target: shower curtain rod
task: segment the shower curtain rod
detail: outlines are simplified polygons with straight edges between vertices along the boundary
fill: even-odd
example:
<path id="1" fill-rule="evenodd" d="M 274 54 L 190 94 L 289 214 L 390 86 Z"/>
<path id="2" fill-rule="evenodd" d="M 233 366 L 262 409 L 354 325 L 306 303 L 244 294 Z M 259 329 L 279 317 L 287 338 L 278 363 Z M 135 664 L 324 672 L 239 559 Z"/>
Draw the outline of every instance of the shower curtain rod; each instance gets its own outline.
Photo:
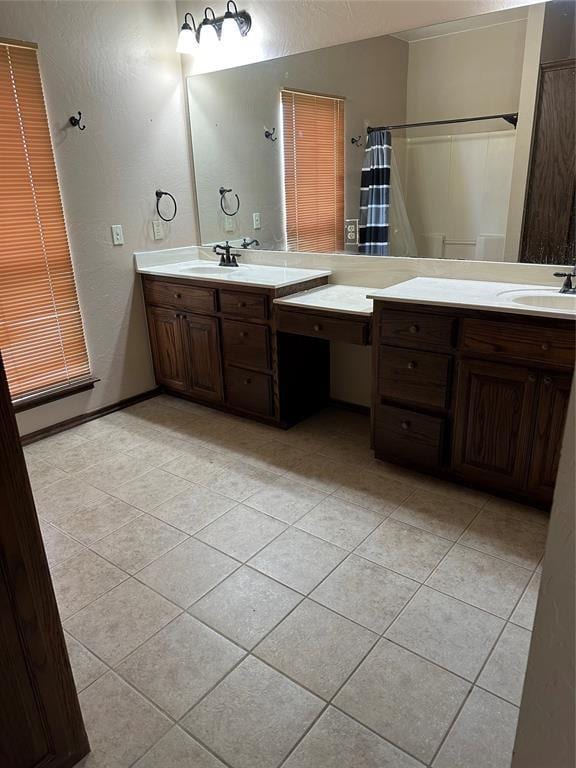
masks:
<path id="1" fill-rule="evenodd" d="M 443 120 L 406 124 L 402 124 L 374 127 L 367 127 L 367 133 L 369 134 L 374 131 L 381 130 L 388 130 L 409 128 L 453 124 L 479 121 L 484 120 L 503 119 L 516 129 L 518 118 L 518 113 L 506 113 L 499 114 L 448 120 Z"/>

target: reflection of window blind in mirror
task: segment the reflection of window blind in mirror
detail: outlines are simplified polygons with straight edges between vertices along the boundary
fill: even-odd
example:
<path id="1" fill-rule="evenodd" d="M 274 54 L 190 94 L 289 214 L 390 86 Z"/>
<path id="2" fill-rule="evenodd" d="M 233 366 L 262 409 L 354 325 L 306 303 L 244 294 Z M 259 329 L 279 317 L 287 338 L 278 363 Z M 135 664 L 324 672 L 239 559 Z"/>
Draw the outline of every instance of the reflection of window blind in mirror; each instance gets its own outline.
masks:
<path id="1" fill-rule="evenodd" d="M 34 393 L 49 392 L 89 378 L 90 371 L 60 195 L 36 52 L 35 48 L 0 43 L 0 192 L 2 199 L 0 214 L 0 344 L 12 397 L 16 400 Z"/>
<path id="2" fill-rule="evenodd" d="M 329 252 L 342 250 L 344 246 L 344 99 L 317 95 L 287 90 L 282 91 L 285 210 L 286 218 L 286 240 L 288 250 L 319 252 Z"/>

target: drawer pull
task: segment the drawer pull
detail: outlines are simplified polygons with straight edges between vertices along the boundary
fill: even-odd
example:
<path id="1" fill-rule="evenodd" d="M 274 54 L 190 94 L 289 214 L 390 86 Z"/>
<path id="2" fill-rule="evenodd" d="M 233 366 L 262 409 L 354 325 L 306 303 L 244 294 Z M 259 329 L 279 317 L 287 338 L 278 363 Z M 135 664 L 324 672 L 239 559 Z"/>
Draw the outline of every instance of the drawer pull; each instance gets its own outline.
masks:
<path id="1" fill-rule="evenodd" d="M 411 424 L 409 421 L 405 420 L 401 422 L 401 428 L 406 431 L 410 429 Z"/>
<path id="2" fill-rule="evenodd" d="M 552 378 L 548 376 L 544 377 L 543 381 L 545 385 L 550 385 L 552 382 Z"/>
<path id="3" fill-rule="evenodd" d="M 250 385 L 252 383 L 252 379 L 251 378 L 248 378 L 244 379 L 244 384 L 246 385 Z"/>
<path id="4" fill-rule="evenodd" d="M 536 375 L 532 374 L 531 373 L 528 377 L 528 381 L 531 383 L 532 383 L 536 382 L 537 378 Z"/>
<path id="5" fill-rule="evenodd" d="M 544 351 L 549 351 L 551 347 L 551 346 L 549 342 L 545 342 L 541 344 L 541 349 Z"/>
<path id="6" fill-rule="evenodd" d="M 408 369 L 412 370 L 416 369 L 417 365 L 418 364 L 414 361 L 410 361 L 407 366 L 408 368 Z"/>
<path id="7" fill-rule="evenodd" d="M 240 308 L 245 308 L 246 306 L 246 302 L 241 301 L 237 303 L 237 307 Z"/>
<path id="8" fill-rule="evenodd" d="M 245 331 L 241 331 L 239 334 L 241 338 L 244 338 L 248 336 L 248 333 Z"/>
<path id="9" fill-rule="evenodd" d="M 419 332 L 420 330 L 420 326 L 416 324 L 414 324 L 409 327 L 409 331 L 411 334 L 415 334 Z"/>
<path id="10" fill-rule="evenodd" d="M 175 299 L 180 299 L 182 298 L 182 294 L 180 293 L 175 293 L 174 296 Z"/>
<path id="11" fill-rule="evenodd" d="M 318 332 L 322 330 L 322 325 L 318 324 L 316 324 L 313 326 L 313 330 L 316 332 Z"/>

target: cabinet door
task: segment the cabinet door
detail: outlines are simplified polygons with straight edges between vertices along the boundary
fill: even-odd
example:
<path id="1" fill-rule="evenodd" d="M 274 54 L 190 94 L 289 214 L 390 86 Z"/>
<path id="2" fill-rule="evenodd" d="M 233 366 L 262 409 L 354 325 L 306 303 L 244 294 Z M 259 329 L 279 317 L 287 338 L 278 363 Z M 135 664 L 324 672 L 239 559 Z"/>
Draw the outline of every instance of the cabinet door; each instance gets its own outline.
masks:
<path id="1" fill-rule="evenodd" d="M 222 371 L 220 353 L 218 318 L 190 315 L 183 316 L 184 346 L 187 369 L 187 391 L 191 394 L 210 401 L 223 401 Z"/>
<path id="2" fill-rule="evenodd" d="M 540 378 L 536 422 L 528 482 L 530 490 L 535 492 L 540 498 L 551 500 L 553 494 L 558 467 L 563 433 L 568 405 L 572 375 L 566 374 L 543 374 Z"/>
<path id="3" fill-rule="evenodd" d="M 172 389 L 185 391 L 187 387 L 183 334 L 181 315 L 172 310 L 155 307 L 148 307 L 148 319 L 152 352 L 156 379 L 157 383 L 162 384 Z"/>
<path id="4" fill-rule="evenodd" d="M 463 359 L 459 367 L 454 425 L 453 468 L 462 478 L 505 490 L 525 487 L 529 456 L 529 446 L 534 420 L 534 409 L 537 386 L 537 377 L 531 369 Z"/>

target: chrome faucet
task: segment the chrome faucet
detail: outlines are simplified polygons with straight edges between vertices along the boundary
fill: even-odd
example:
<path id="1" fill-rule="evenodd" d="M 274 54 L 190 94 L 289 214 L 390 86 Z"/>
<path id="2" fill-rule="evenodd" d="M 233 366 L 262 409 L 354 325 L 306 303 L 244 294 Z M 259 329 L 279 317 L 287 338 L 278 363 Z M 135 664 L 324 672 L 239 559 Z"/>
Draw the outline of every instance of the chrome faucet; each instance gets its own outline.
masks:
<path id="1" fill-rule="evenodd" d="M 561 277 L 565 278 L 562 286 L 559 292 L 562 294 L 570 293 L 571 294 L 576 294 L 576 285 L 572 283 L 574 278 L 576 281 L 576 263 L 573 267 L 571 272 L 558 272 L 554 273 L 554 277 Z"/>
<path id="2" fill-rule="evenodd" d="M 238 267 L 237 256 L 236 254 L 231 254 L 231 247 L 228 240 L 224 245 L 218 244 L 213 247 L 213 251 L 216 255 L 220 255 L 219 266 L 226 267 Z"/>

